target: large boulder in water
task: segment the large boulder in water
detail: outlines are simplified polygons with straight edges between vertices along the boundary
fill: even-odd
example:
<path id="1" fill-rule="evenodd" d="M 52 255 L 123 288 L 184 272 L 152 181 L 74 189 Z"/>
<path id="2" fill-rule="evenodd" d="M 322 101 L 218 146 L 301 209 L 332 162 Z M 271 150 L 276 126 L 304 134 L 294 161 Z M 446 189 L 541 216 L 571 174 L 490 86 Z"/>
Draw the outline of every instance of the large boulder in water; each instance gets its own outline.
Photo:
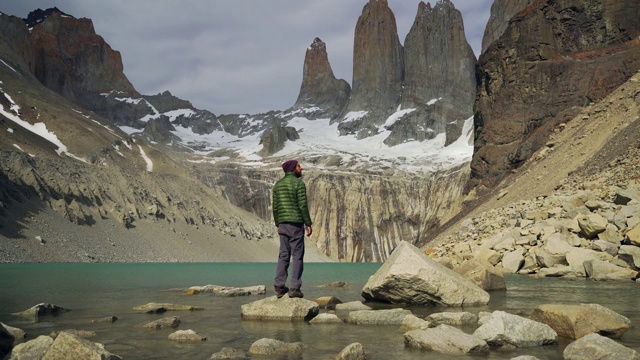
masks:
<path id="1" fill-rule="evenodd" d="M 554 329 L 560 336 L 577 339 L 592 333 L 597 333 L 604 336 L 615 338 L 619 338 L 630 328 L 631 324 L 629 319 L 609 309 L 598 304 L 580 304 L 576 305 L 568 304 L 543 304 L 535 308 L 530 318 L 548 325 Z"/>
<path id="2" fill-rule="evenodd" d="M 396 248 L 377 272 L 369 278 L 360 294 L 367 300 L 401 304 L 417 305 L 438 304 L 449 306 L 478 305 L 488 304 L 491 295 L 461 275 L 449 269 L 443 265 L 429 258 L 420 250 L 406 241 L 402 241 Z"/>
<path id="3" fill-rule="evenodd" d="M 608 359 L 640 359 L 640 354 L 635 350 L 626 347 L 613 340 L 595 333 L 592 333 L 577 340 L 568 345 L 563 352 L 563 358 L 567 360 L 585 360 Z"/>

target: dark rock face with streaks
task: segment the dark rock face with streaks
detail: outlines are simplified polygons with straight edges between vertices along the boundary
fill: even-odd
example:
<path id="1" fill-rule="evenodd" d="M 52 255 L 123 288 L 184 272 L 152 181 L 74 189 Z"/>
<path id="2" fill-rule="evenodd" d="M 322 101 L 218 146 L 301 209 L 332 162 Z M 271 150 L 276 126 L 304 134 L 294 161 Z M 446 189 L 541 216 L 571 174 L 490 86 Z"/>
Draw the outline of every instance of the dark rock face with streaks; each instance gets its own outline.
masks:
<path id="1" fill-rule="evenodd" d="M 472 165 L 472 177 L 467 185 L 467 191 L 479 185 L 490 188 L 496 186 L 509 172 L 518 167 L 547 142 L 548 136 L 556 126 L 574 117 L 582 107 L 600 100 L 626 81 L 640 69 L 640 2 L 633 0 L 581 0 L 547 1 L 538 0 L 534 2 L 511 20 L 502 37 L 494 42 L 480 57 L 478 65 L 478 94 L 475 112 L 476 141 Z"/>
<path id="2" fill-rule="evenodd" d="M 476 92 L 475 72 L 476 58 L 465 37 L 462 15 L 449 0 L 436 3 L 436 7 L 421 2 L 413 25 L 405 40 L 404 53 L 404 82 L 401 105 L 402 109 L 417 109 L 405 115 L 388 128 L 392 134 L 384 141 L 388 145 L 395 145 L 408 140 L 428 140 L 441 133 L 447 133 L 447 145 L 456 140 L 460 134 L 465 120 L 472 116 Z"/>
<path id="3" fill-rule="evenodd" d="M 371 0 L 365 5 L 356 25 L 354 44 L 354 58 L 352 88 L 351 96 L 348 104 L 337 120 L 341 122 L 338 127 L 342 135 L 351 134 L 357 134 L 361 139 L 378 133 L 378 129 L 394 111 L 400 100 L 403 76 L 403 57 L 402 46 L 398 37 L 395 17 L 386 0 Z M 367 115 L 356 117 L 344 117 L 350 113 L 356 113 L 366 111 Z"/>

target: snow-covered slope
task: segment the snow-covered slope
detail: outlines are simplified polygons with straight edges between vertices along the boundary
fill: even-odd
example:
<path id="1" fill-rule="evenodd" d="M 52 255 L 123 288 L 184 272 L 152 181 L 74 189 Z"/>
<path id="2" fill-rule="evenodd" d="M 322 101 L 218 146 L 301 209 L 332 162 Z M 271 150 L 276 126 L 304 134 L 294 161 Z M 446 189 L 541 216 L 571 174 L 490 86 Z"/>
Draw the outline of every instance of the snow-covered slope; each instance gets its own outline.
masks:
<path id="1" fill-rule="evenodd" d="M 473 153 L 473 118 L 466 119 L 460 139 L 445 147 L 445 133 L 438 134 L 431 140 L 420 142 L 411 140 L 396 146 L 389 146 L 383 143 L 390 133 L 388 129 L 397 120 L 412 109 L 398 110 L 378 129 L 378 134 L 369 138 L 359 139 L 354 135 L 339 136 L 338 123 L 331 123 L 330 119 L 320 119 L 310 120 L 303 116 L 305 111 L 298 111 L 296 115 L 280 114 L 280 118 L 289 118 L 282 123 L 287 126 L 295 128 L 301 138 L 294 141 L 286 141 L 285 148 L 269 157 L 263 157 L 257 154 L 262 148 L 260 141 L 262 133 L 256 132 L 242 137 L 236 136 L 221 130 L 216 130 L 209 134 L 197 134 L 190 128 L 176 126 L 172 133 L 181 139 L 181 144 L 191 149 L 193 154 L 192 161 L 203 162 L 231 161 L 250 167 L 270 166 L 285 158 L 297 158 L 303 163 L 318 169 L 335 167 L 336 162 L 342 169 L 355 170 L 378 170 L 391 167 L 411 173 L 426 173 L 450 168 L 470 161 Z M 187 117 L 194 113 L 188 109 L 174 110 L 166 114 L 157 113 L 158 118 L 161 114 L 175 120 L 176 114 Z M 122 130 L 132 135 L 142 130 L 121 126 Z M 249 123 L 264 120 L 248 116 L 242 121 Z M 219 151 L 235 152 L 235 156 L 219 156 Z M 333 161 L 327 164 L 316 159 L 333 157 Z"/>

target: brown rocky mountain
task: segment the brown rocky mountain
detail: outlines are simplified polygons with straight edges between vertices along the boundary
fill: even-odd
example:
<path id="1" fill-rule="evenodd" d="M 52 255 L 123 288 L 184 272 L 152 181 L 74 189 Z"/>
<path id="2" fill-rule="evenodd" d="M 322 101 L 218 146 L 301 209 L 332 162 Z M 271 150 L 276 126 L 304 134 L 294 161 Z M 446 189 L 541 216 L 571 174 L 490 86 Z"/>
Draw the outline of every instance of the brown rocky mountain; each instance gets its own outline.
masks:
<path id="1" fill-rule="evenodd" d="M 475 66 L 476 59 L 470 46 L 466 40 L 462 16 L 450 1 L 441 1 L 433 9 L 430 4 L 420 2 L 414 23 L 406 37 L 404 45 L 404 79 L 401 105 L 403 109 L 416 108 L 414 112 L 408 114 L 391 127 L 392 134 L 386 143 L 390 145 L 398 144 L 409 138 L 420 140 L 429 139 L 440 133 L 447 133 L 447 145 L 459 138 L 463 122 L 472 115 L 476 92 Z"/>
<path id="2" fill-rule="evenodd" d="M 481 55 L 478 64 L 478 95 L 475 111 L 476 141 L 472 164 L 472 176 L 468 189 L 481 185 L 481 189 L 495 187 L 509 172 L 523 164 L 537 150 L 544 146 L 553 130 L 576 115 L 583 107 L 600 100 L 635 74 L 640 68 L 640 3 L 636 1 L 574 0 L 561 2 L 549 1 L 536 1 L 512 18 L 503 35 Z"/>
<path id="3" fill-rule="evenodd" d="M 447 133 L 447 145 L 458 138 L 464 121 L 472 115 L 476 89 L 475 68 L 476 58 L 466 39 L 461 15 L 450 0 L 438 1 L 433 9 L 429 3 L 420 2 L 414 22 L 405 40 L 404 48 L 399 42 L 394 15 L 386 1 L 371 1 L 365 6 L 356 26 L 354 46 L 354 68 L 351 97 L 345 109 L 335 119 L 340 122 L 339 128 L 342 134 L 356 134 L 360 139 L 378 134 L 382 127 L 392 133 L 385 139 L 385 145 L 394 146 L 410 140 L 421 141 L 432 139 L 438 134 Z M 399 110 L 408 110 L 399 119 L 389 122 L 387 118 Z"/>
<path id="4" fill-rule="evenodd" d="M 395 17 L 386 0 L 375 0 L 369 2 L 365 5 L 356 25 L 354 43 L 352 91 L 349 102 L 339 118 L 340 122 L 339 128 L 342 134 L 356 134 L 360 137 L 367 137 L 378 132 L 377 126 L 384 124 L 388 116 L 394 112 L 399 102 L 401 95 L 403 76 L 403 51 L 398 35 Z M 355 120 L 341 121 L 348 113 L 368 110 L 368 114 Z"/>
<path id="5" fill-rule="evenodd" d="M 351 89 L 350 85 L 344 80 L 340 80 L 336 79 L 328 59 L 326 45 L 321 39 L 316 38 L 306 51 L 305 60 L 303 70 L 303 78 L 298 98 L 293 109 L 310 109 L 305 112 L 305 116 L 317 118 L 331 116 L 341 111 L 348 99 Z"/>

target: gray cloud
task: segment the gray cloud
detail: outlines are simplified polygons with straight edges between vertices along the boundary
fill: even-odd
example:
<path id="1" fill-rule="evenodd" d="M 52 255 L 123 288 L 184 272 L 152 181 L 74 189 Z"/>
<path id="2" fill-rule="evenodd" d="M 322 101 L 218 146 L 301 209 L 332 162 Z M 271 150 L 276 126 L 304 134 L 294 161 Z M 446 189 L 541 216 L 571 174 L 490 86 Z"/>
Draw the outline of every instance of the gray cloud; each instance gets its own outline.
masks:
<path id="1" fill-rule="evenodd" d="M 125 74 L 142 94 L 155 94 L 168 90 L 176 96 L 192 102 L 195 107 L 209 110 L 217 114 L 236 113 L 253 113 L 285 109 L 293 105 L 299 92 L 306 49 L 317 36 L 326 43 L 330 62 L 336 77 L 351 81 L 354 27 L 367 0 L 326 0 L 320 1 L 302 0 L 217 0 L 213 1 L 195 0 L 176 1 L 172 0 L 19 0 L 0 5 L 1 12 L 21 17 L 38 8 L 44 9 L 55 6 L 73 16 L 91 19 L 98 34 L 102 36 L 112 48 L 122 53 Z M 478 57 L 492 0 L 452 0 L 463 16 L 468 41 Z M 387 0 L 396 17 L 399 37 L 402 43 L 415 18 L 419 1 Z"/>

